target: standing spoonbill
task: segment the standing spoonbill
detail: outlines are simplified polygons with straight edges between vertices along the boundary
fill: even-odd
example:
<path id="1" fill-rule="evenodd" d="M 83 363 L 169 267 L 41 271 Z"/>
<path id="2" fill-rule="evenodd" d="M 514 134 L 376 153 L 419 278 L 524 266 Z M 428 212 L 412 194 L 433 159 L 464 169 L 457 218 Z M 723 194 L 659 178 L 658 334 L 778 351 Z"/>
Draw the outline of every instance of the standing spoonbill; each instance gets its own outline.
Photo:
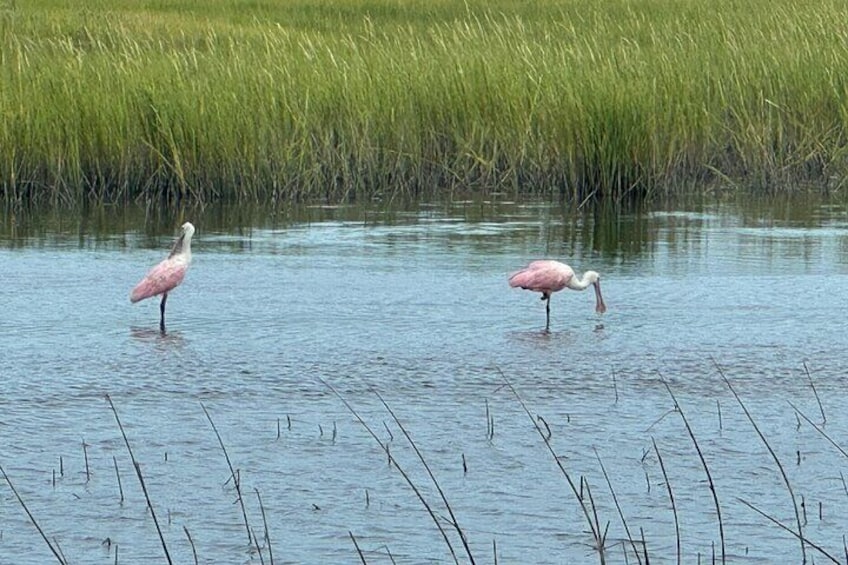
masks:
<path id="1" fill-rule="evenodd" d="M 546 301 L 546 314 L 547 318 L 545 331 L 549 331 L 550 321 L 550 299 L 552 293 L 566 288 L 583 291 L 593 284 L 596 297 L 596 312 L 605 313 L 606 307 L 600 290 L 600 275 L 594 271 L 586 271 L 582 277 L 578 277 L 570 266 L 554 260 L 538 260 L 532 262 L 525 268 L 511 275 L 509 279 L 509 287 L 516 287 L 542 293 L 541 299 Z"/>
<path id="2" fill-rule="evenodd" d="M 181 225 L 181 232 L 174 244 L 168 257 L 152 268 L 140 282 L 135 286 L 130 295 L 130 301 L 134 303 L 156 295 L 162 295 L 160 306 L 160 333 L 165 334 L 165 309 L 168 293 L 182 282 L 191 261 L 191 239 L 196 230 L 189 221 Z"/>

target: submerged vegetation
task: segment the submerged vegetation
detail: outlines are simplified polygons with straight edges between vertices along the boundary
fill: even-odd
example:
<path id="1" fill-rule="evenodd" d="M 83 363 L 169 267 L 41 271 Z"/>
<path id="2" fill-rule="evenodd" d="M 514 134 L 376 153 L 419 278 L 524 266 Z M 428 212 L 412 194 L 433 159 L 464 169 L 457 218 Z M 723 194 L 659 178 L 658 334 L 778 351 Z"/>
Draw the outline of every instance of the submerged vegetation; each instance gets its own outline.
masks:
<path id="1" fill-rule="evenodd" d="M 90 203 L 214 201 L 274 203 L 450 196 L 455 193 L 557 194 L 576 201 L 649 197 L 711 182 L 749 185 L 763 191 L 794 190 L 801 185 L 839 191 L 848 170 L 848 5 L 836 0 L 805 4 L 785 0 L 719 1 L 617 0 L 600 3 L 583 0 L 544 0 L 540 2 L 417 0 L 326 0 L 277 3 L 243 0 L 128 1 L 6 0 L 0 3 L 0 188 L 6 206 L 33 203 L 74 206 Z"/>

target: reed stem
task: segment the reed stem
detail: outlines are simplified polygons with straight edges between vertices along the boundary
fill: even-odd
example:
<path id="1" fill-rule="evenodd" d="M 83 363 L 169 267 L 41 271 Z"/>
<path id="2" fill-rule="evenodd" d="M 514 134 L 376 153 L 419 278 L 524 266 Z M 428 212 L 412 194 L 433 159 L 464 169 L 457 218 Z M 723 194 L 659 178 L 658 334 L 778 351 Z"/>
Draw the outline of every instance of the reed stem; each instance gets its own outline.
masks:
<path id="1" fill-rule="evenodd" d="M 680 415 L 688 435 L 693 443 L 706 476 L 716 512 L 719 530 L 721 549 L 721 559 L 722 565 L 726 564 L 726 554 L 724 528 L 718 496 L 710 470 L 699 444 L 681 406 L 677 400 L 670 386 L 663 376 L 660 373 L 660 379 L 668 392 L 674 403 L 675 409 Z"/>
<path id="2" fill-rule="evenodd" d="M 713 358 L 713 362 L 722 379 L 731 392 L 738 403 L 760 439 L 763 443 L 777 466 L 789 494 L 792 502 L 798 529 L 798 536 L 801 546 L 802 563 L 806 563 L 807 560 L 802 527 L 802 523 L 795 495 L 787 475 L 782 464 L 770 444 L 767 440 L 742 400 L 732 385 L 719 364 Z"/>
<path id="3" fill-rule="evenodd" d="M 236 471 L 233 466 L 226 447 L 218 430 L 218 429 L 205 406 L 201 401 L 200 405 L 213 430 L 224 455 L 236 492 L 248 538 L 248 543 L 252 542 L 253 538 L 248 520 L 239 478 Z"/>
<path id="4" fill-rule="evenodd" d="M 56 546 L 50 541 L 38 522 L 25 503 L 2 466 L 0 464 L 0 471 L 19 503 L 36 529 L 51 551 L 61 565 L 67 565 L 67 561 L 62 554 L 57 545 Z"/>
<path id="5" fill-rule="evenodd" d="M 110 395 L 106 394 L 106 398 L 110 406 L 115 417 L 131 460 L 144 495 L 145 499 L 156 529 L 167 561 L 171 565 L 172 561 L 160 526 L 142 474 L 140 465 L 135 458 L 126 434 L 116 409 Z"/>

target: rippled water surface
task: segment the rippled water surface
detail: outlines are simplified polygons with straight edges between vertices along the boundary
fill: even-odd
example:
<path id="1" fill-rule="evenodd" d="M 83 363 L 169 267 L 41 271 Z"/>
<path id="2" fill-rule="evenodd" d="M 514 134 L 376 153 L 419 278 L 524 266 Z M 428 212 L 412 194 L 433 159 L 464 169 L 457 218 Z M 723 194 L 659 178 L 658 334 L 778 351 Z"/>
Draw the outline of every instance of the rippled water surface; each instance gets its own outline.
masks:
<path id="1" fill-rule="evenodd" d="M 400 212 L 315 208 L 301 217 L 261 217 L 227 223 L 211 211 L 184 218 L 195 222 L 194 261 L 184 283 L 168 299 L 168 334 L 158 334 L 158 301 L 129 304 L 128 291 L 166 253 L 181 218 L 157 223 L 130 216 L 101 224 L 90 219 L 5 217 L 0 245 L 0 464 L 47 538 L 73 563 L 165 563 L 164 550 L 107 395 L 113 401 L 142 474 L 167 550 L 176 563 L 233 563 L 435 563 L 458 562 L 499 563 L 598 563 L 592 528 L 605 534 L 607 563 L 637 563 L 634 546 L 653 563 L 676 563 L 679 544 L 683 562 L 720 560 L 723 539 L 728 562 L 802 561 L 802 543 L 768 518 L 802 534 L 832 556 L 844 555 L 847 458 L 830 441 L 848 449 L 848 413 L 844 410 L 848 341 L 848 215 L 843 205 L 709 205 L 608 214 L 577 214 L 544 204 L 476 204 L 426 207 Z M 608 311 L 597 316 L 591 292 L 564 291 L 553 296 L 551 333 L 544 333 L 544 304 L 531 292 L 507 288 L 506 276 L 530 260 L 544 256 L 600 272 Z M 39 564 L 56 560 L 6 482 L 0 482 L 0 563 Z M 380 396 L 401 422 L 441 487 L 467 543 L 466 550 L 426 470 Z M 237 473 L 245 507 L 242 514 L 224 453 L 202 405 L 207 408 Z M 720 376 L 722 371 L 741 398 L 768 447 Z M 828 562 L 825 554 L 806 544 L 807 561 Z M 356 412 L 396 460 L 395 464 L 352 412 Z M 708 482 L 714 482 L 720 518 Z"/>

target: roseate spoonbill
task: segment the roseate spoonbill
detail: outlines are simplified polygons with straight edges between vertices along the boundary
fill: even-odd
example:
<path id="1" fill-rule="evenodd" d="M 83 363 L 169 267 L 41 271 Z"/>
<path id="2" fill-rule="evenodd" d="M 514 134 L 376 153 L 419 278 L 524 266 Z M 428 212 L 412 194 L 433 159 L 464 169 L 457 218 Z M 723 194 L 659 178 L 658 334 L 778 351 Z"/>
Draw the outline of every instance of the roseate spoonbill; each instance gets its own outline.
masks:
<path id="1" fill-rule="evenodd" d="M 570 266 L 554 260 L 538 260 L 532 262 L 525 268 L 511 275 L 509 279 L 510 286 L 542 293 L 541 299 L 546 301 L 546 312 L 547 320 L 545 330 L 549 331 L 550 319 L 550 299 L 552 293 L 566 288 L 583 291 L 593 284 L 596 297 L 596 312 L 602 313 L 607 310 L 600 290 L 600 275 L 594 271 L 586 271 L 582 277 L 578 277 Z"/>
<path id="2" fill-rule="evenodd" d="M 160 305 L 160 331 L 165 334 L 165 309 L 168 293 L 182 282 L 191 261 L 191 239 L 196 230 L 189 221 L 181 225 L 181 232 L 174 244 L 168 257 L 152 268 L 140 282 L 135 286 L 130 295 L 130 301 L 134 303 L 147 298 L 162 294 Z"/>

